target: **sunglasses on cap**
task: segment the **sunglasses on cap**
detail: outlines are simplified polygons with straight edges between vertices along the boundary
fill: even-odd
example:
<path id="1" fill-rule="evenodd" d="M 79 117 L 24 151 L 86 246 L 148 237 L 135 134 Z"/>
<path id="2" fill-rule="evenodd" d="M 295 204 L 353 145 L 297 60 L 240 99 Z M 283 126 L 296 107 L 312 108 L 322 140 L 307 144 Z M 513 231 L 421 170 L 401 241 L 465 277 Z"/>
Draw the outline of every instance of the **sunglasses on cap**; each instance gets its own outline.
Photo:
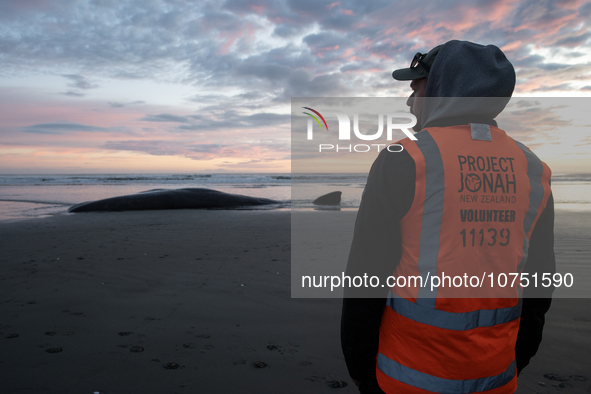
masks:
<path id="1" fill-rule="evenodd" d="M 411 60 L 410 68 L 416 68 L 419 64 L 428 72 L 430 71 L 430 67 L 425 63 L 421 60 L 424 59 L 427 54 L 423 54 L 419 52 L 417 52 L 414 57 L 412 61 Z"/>

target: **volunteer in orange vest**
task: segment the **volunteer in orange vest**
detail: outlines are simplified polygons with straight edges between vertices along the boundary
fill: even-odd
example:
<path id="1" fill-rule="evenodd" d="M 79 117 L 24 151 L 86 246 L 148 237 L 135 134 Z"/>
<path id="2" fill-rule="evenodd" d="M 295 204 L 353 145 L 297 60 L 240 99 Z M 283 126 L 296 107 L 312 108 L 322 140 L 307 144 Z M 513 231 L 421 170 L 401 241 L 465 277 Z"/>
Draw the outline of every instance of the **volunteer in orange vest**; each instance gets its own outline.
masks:
<path id="1" fill-rule="evenodd" d="M 535 354 L 541 341 L 545 314 L 550 307 L 552 288 L 540 288 L 498 285 L 498 275 L 555 273 L 553 242 L 554 210 L 550 184 L 551 170 L 525 146 L 514 140 L 498 127 L 495 119 L 508 103 L 515 86 L 515 69 L 498 47 L 453 40 L 414 57 L 410 68 L 394 70 L 393 78 L 410 81 L 413 92 L 407 103 L 417 119 L 415 141 L 408 138 L 401 141 L 403 152 L 382 151 L 371 168 L 358 213 L 346 275 L 378 275 L 385 284 L 387 276 L 425 281 L 425 287 L 398 282 L 383 289 L 346 289 L 343 303 L 341 337 L 343 350 L 350 375 L 362 393 L 473 393 L 510 394 L 516 392 L 518 375 Z M 431 286 L 434 276 L 440 279 L 439 286 Z"/>

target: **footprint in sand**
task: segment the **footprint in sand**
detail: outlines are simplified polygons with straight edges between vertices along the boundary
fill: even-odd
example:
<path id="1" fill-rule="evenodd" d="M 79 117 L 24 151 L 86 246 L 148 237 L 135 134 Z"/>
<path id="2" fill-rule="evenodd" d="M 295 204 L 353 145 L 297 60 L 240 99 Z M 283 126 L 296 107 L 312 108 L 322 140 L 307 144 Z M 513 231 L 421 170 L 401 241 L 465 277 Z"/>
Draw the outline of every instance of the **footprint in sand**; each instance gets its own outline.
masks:
<path id="1" fill-rule="evenodd" d="M 574 381 L 587 382 L 588 380 L 588 378 L 584 376 L 578 375 L 572 375 L 568 377 Z"/>
<path id="2" fill-rule="evenodd" d="M 348 384 L 346 382 L 338 380 L 332 380 L 326 382 L 329 387 L 334 388 L 343 388 L 348 386 Z"/>
<path id="3" fill-rule="evenodd" d="M 552 380 L 554 381 L 565 382 L 569 380 L 568 378 L 557 374 L 547 373 L 543 375 L 546 379 Z"/>

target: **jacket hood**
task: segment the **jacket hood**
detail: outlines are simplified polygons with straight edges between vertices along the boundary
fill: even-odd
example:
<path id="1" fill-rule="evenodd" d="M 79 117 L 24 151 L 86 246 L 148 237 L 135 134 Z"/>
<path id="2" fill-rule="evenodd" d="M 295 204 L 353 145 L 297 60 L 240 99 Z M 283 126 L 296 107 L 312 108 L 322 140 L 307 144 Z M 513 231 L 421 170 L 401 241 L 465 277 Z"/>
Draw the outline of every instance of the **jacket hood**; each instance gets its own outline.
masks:
<path id="1" fill-rule="evenodd" d="M 467 119 L 471 122 L 481 119 L 492 121 L 505 107 L 513 92 L 516 80 L 515 71 L 512 65 L 499 48 L 493 45 L 486 46 L 464 41 L 453 40 L 444 44 L 437 55 L 431 68 L 427 82 L 420 123 L 424 127 L 454 123 L 453 119 Z"/>

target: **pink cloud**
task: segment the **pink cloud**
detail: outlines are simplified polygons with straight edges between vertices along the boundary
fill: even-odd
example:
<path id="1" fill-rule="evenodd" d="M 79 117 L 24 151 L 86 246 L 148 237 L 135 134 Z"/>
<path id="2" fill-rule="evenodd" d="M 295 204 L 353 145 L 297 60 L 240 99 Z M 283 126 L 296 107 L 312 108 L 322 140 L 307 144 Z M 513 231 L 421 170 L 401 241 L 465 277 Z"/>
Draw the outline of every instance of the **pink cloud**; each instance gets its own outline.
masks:
<path id="1" fill-rule="evenodd" d="M 217 52 L 218 55 L 227 55 L 230 51 L 230 49 L 236 40 L 241 36 L 241 32 L 234 32 L 236 33 L 232 33 L 225 35 L 223 36 L 225 36 L 223 40 L 224 42 L 220 47 Z"/>
<path id="2" fill-rule="evenodd" d="M 502 51 L 506 52 L 515 50 L 520 49 L 524 44 L 521 42 L 523 41 L 514 41 L 500 48 Z"/>
<path id="3" fill-rule="evenodd" d="M 354 52 L 354 48 L 349 48 L 349 50 L 348 48 L 342 56 L 340 57 L 345 58 L 346 58 L 350 57 L 353 53 Z"/>
<path id="4" fill-rule="evenodd" d="M 354 12 L 352 10 L 342 9 L 340 10 L 339 10 L 342 14 L 347 15 L 354 15 Z"/>
<path id="5" fill-rule="evenodd" d="M 263 13 L 265 9 L 264 5 L 259 5 L 251 4 L 249 7 L 251 10 L 258 14 L 263 14 Z"/>
<path id="6" fill-rule="evenodd" d="M 337 6 L 341 6 L 341 2 L 339 1 L 337 2 L 335 2 L 330 4 L 325 7 L 329 10 Z"/>
<path id="7" fill-rule="evenodd" d="M 331 47 L 319 48 L 316 54 L 318 57 L 322 58 L 324 53 L 328 52 L 328 51 L 340 49 L 338 48 L 341 46 L 337 45 L 333 46 L 335 47 Z"/>
<path id="8" fill-rule="evenodd" d="M 469 32 L 471 36 L 476 31 L 491 28 L 509 28 L 509 20 L 508 16 L 515 12 L 519 2 L 512 0 L 502 0 L 485 4 L 477 8 L 463 4 L 449 9 L 440 11 L 432 16 L 428 13 L 422 13 L 420 7 L 408 6 L 400 9 L 400 5 L 384 9 L 369 15 L 373 22 L 389 26 L 379 33 L 380 39 L 395 37 L 399 41 L 402 36 L 405 42 L 414 43 L 412 50 L 425 50 L 446 41 L 453 39 L 465 39 L 474 41 L 478 38 L 463 36 Z M 419 20 L 422 23 L 414 23 Z"/>
<path id="9" fill-rule="evenodd" d="M 219 37 L 220 36 L 223 43 L 218 50 L 217 54 L 225 55 L 229 53 L 233 47 L 239 47 L 241 43 L 241 45 L 246 48 L 242 48 L 243 51 L 247 49 L 252 42 L 254 42 L 255 36 L 258 29 L 251 23 L 247 23 L 240 31 L 229 33 L 220 33 Z"/>
<path id="10" fill-rule="evenodd" d="M 567 1 L 561 1 L 556 4 L 558 7 L 570 10 L 575 10 L 586 3 L 587 3 L 587 0 L 569 0 Z"/>

